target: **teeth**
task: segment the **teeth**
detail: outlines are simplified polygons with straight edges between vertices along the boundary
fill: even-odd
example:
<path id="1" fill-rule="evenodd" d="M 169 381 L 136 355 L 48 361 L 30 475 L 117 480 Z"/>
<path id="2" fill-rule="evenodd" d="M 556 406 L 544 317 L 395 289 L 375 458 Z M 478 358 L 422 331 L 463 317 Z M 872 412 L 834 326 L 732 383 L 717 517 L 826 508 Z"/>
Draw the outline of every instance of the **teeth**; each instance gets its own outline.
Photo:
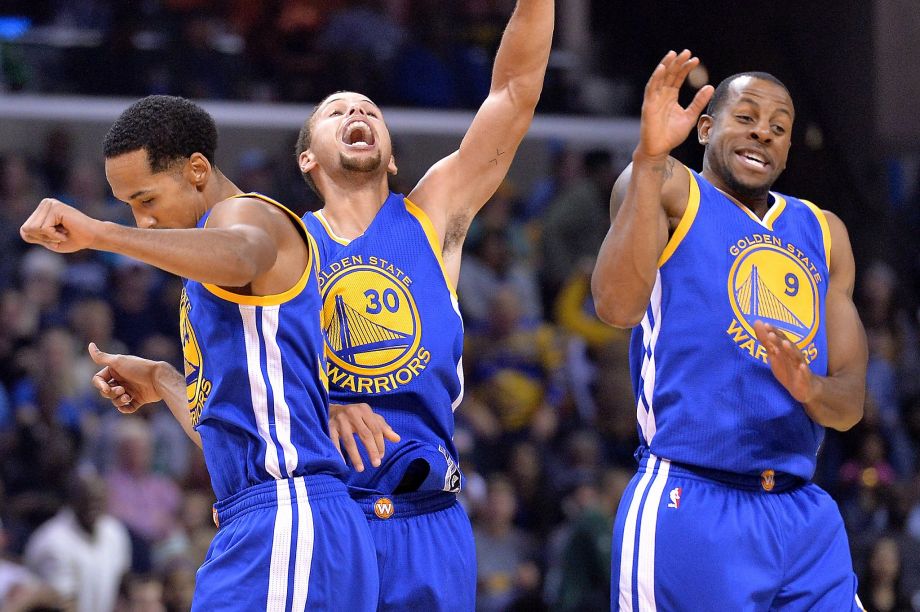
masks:
<path id="1" fill-rule="evenodd" d="M 353 146 L 362 145 L 366 147 L 371 136 L 370 127 L 364 121 L 356 121 L 349 125 L 345 134 L 344 137 L 345 142 Z M 348 142 L 357 132 L 361 133 L 358 135 L 359 141 L 353 142 Z"/>

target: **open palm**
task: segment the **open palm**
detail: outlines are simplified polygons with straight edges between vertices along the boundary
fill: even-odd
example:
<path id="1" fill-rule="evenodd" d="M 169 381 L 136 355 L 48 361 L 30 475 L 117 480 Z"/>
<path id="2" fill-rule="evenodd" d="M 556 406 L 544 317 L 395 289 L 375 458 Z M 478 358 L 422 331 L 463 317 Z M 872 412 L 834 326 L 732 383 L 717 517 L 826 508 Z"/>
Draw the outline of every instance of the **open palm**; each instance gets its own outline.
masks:
<path id="1" fill-rule="evenodd" d="M 659 158 L 667 156 L 671 151 L 685 140 L 711 97 L 714 90 L 709 84 L 698 91 L 689 106 L 685 108 L 679 104 L 678 97 L 680 89 L 690 72 L 699 65 L 699 58 L 693 57 L 689 50 L 684 50 L 680 54 L 670 51 L 659 63 L 646 85 L 641 114 L 640 139 L 637 151 L 646 157 Z"/>

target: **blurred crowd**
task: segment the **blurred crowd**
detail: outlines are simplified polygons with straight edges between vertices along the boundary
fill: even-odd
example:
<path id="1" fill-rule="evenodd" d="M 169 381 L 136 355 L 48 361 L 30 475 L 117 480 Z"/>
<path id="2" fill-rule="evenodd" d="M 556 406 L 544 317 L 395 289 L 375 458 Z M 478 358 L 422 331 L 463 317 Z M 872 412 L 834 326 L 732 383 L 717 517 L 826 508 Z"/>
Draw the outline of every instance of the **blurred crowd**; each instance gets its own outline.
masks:
<path id="1" fill-rule="evenodd" d="M 13 90 L 131 96 L 164 93 L 194 98 L 302 102 L 315 102 L 331 91 L 347 89 L 364 92 L 380 104 L 437 108 L 476 108 L 485 97 L 490 85 L 492 60 L 514 0 L 465 0 L 445 3 L 434 0 L 158 0 L 127 3 L 110 0 L 14 0 L 2 14 L 28 16 L 31 28 L 0 44 L 0 83 Z M 577 102 L 566 92 L 565 78 L 551 68 L 542 104 L 545 110 L 564 111 Z"/>
<path id="2" fill-rule="evenodd" d="M 178 280 L 132 260 L 94 252 L 63 256 L 21 242 L 17 229 L 43 196 L 54 195 L 97 217 L 130 223 L 129 208 L 111 199 L 99 164 L 60 155 L 32 158 L 12 152 L 0 158 L 0 592 L 0 610 L 57 610 L 68 600 L 83 612 L 188 610 L 195 576 L 214 531 L 210 507 L 214 500 L 202 459 L 162 404 L 125 416 L 97 397 L 89 382 L 96 369 L 84 348 L 92 340 L 107 352 L 129 352 L 182 366 L 178 338 Z M 466 327 L 466 398 L 457 412 L 456 440 L 465 476 L 461 498 L 473 521 L 478 555 L 478 610 L 606 610 L 609 602 L 610 534 L 617 503 L 633 471 L 637 435 L 624 332 L 603 325 L 594 314 L 588 283 L 594 257 L 608 225 L 607 194 L 624 162 L 604 151 L 576 152 L 556 146 L 550 172 L 525 190 L 507 182 L 473 222 L 458 288 Z M 828 433 L 815 479 L 838 499 L 850 537 L 862 600 L 872 610 L 920 610 L 920 350 L 916 297 L 907 290 L 920 260 L 913 252 L 913 269 L 880 261 L 860 262 L 856 300 L 869 336 L 870 356 L 866 417 L 847 434 Z M 289 193 L 286 162 L 267 161 L 254 171 L 241 159 L 240 188 Z M 302 213 L 314 204 L 305 186 L 287 204 Z M 65 134 L 51 132 L 48 150 Z"/>

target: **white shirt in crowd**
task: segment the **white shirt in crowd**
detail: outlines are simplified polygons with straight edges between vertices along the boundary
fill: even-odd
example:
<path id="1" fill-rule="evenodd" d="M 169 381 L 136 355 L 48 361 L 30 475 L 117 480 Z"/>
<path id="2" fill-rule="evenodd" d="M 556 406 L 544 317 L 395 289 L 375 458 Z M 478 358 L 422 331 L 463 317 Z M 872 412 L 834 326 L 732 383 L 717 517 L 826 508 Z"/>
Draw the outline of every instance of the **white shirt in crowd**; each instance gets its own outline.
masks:
<path id="1" fill-rule="evenodd" d="M 92 536 L 81 529 L 72 510 L 65 508 L 35 531 L 27 543 L 24 558 L 26 565 L 65 598 L 75 600 L 77 612 L 111 612 L 114 608 L 121 579 L 130 566 L 131 558 L 131 547 L 127 529 L 116 519 L 107 515 L 99 516 Z"/>

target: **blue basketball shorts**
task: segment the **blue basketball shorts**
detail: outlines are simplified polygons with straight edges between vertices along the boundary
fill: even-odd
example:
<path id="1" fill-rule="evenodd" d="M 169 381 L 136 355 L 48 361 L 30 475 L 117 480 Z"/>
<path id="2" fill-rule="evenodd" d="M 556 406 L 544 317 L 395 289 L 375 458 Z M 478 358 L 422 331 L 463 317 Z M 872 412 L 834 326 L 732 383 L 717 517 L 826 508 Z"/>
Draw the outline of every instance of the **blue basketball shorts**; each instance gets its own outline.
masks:
<path id="1" fill-rule="evenodd" d="M 355 495 L 355 499 L 364 512 L 375 544 L 380 580 L 379 611 L 394 612 L 417 610 L 425 612 L 472 612 L 475 608 L 477 566 L 474 541 L 470 520 L 454 494 L 436 491 L 388 495 Z"/>
<path id="2" fill-rule="evenodd" d="M 653 456 L 644 456 L 620 503 L 614 527 L 612 550 L 611 610 L 631 611 L 698 611 L 703 610 L 760 611 L 839 611 L 863 610 L 856 594 L 857 585 L 842 519 L 834 499 L 816 485 L 787 475 L 746 476 L 687 467 Z"/>
<path id="3" fill-rule="evenodd" d="M 366 520 L 340 480 L 327 475 L 314 475 L 260 483 L 215 504 L 215 521 L 219 526 L 204 563 L 198 571 L 192 611 L 233 611 L 372 611 L 377 609 L 379 581 L 373 546 Z"/>

